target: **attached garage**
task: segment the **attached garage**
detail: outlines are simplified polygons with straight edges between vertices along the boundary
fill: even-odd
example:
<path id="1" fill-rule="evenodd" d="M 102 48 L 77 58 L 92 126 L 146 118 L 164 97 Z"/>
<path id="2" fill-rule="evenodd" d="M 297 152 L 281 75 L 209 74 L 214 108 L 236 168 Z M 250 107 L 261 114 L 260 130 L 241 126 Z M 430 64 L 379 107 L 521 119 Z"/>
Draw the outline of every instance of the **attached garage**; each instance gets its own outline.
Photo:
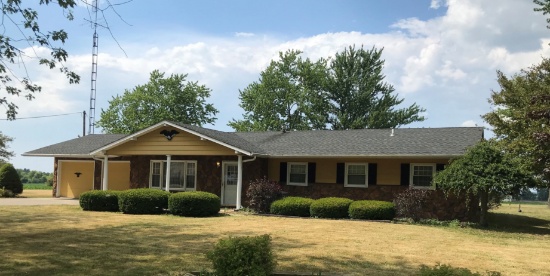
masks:
<path id="1" fill-rule="evenodd" d="M 57 196 L 73 198 L 78 198 L 81 193 L 94 189 L 94 161 L 88 161 L 60 160 L 58 166 L 58 182 L 59 186 Z"/>
<path id="2" fill-rule="evenodd" d="M 126 190 L 130 188 L 130 161 L 108 161 L 108 190 Z"/>

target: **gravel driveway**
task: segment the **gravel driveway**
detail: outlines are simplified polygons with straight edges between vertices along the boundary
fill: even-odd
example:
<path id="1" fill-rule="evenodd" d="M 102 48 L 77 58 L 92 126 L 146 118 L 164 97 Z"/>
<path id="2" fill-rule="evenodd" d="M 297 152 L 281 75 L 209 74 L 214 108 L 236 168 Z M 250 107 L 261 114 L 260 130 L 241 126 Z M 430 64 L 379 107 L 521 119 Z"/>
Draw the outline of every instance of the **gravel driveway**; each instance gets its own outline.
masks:
<path id="1" fill-rule="evenodd" d="M 71 198 L 0 198 L 0 206 L 22 206 L 43 205 L 79 205 L 79 200 Z"/>

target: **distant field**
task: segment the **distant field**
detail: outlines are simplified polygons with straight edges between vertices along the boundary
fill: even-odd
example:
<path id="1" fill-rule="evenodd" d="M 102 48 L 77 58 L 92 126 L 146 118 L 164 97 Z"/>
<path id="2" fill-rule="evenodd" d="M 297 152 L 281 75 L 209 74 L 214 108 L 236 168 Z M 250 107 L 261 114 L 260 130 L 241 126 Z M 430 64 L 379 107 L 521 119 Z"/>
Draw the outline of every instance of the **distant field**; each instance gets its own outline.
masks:
<path id="1" fill-rule="evenodd" d="M 46 183 L 28 183 L 23 185 L 24 190 L 51 190 L 52 188 L 51 186 L 47 186 Z"/>

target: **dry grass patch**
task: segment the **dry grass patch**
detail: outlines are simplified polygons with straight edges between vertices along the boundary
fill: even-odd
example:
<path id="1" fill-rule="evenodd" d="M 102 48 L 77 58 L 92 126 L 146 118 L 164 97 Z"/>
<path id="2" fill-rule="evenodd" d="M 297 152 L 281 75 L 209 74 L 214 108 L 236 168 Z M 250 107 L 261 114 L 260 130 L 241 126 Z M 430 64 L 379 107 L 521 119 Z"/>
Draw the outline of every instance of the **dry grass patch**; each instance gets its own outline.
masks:
<path id="1" fill-rule="evenodd" d="M 211 218 L 188 218 L 165 215 L 125 215 L 118 213 L 85 212 L 74 206 L 0 206 L 0 237 L 1 251 L 0 274 L 41 274 L 74 275 L 85 273 L 89 275 L 164 275 L 187 271 L 195 271 L 211 267 L 204 254 L 222 237 L 271 234 L 278 263 L 277 271 L 333 272 L 351 275 L 411 275 L 423 264 L 432 266 L 439 262 L 482 272 L 488 270 L 499 271 L 506 275 L 540 275 L 541 271 L 546 271 L 550 246 L 550 210 L 545 206 L 530 205 L 523 207 L 523 212 L 504 206 L 492 215 L 494 228 L 486 229 L 449 228 L 361 221 L 305 219 L 257 216 L 233 213 Z M 505 221 L 511 226 L 507 226 L 493 220 Z"/>
<path id="2" fill-rule="evenodd" d="M 19 195 L 19 197 L 32 198 L 51 198 L 52 196 L 52 190 L 38 190 L 24 189 L 22 194 Z"/>

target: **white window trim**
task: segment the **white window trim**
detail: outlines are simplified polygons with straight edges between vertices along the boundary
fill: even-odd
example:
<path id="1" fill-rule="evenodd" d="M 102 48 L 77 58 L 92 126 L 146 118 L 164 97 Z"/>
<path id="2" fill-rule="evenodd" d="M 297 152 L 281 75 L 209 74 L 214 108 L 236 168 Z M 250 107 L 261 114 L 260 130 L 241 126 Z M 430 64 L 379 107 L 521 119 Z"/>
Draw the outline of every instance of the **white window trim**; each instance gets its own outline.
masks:
<path id="1" fill-rule="evenodd" d="M 348 187 L 367 188 L 368 186 L 368 180 L 369 172 L 368 163 L 345 163 L 345 176 L 344 187 Z M 365 184 L 363 185 L 352 184 L 348 184 L 348 166 L 350 165 L 361 165 L 365 166 Z"/>
<path id="2" fill-rule="evenodd" d="M 409 179 L 410 187 L 416 189 L 435 190 L 435 185 L 433 182 L 433 178 L 435 177 L 436 171 L 436 164 L 434 163 L 411 163 L 410 166 L 410 174 Z M 431 166 L 432 168 L 432 185 L 430 186 L 415 186 L 413 182 L 414 167 L 416 166 Z"/>
<path id="3" fill-rule="evenodd" d="M 308 163 L 306 162 L 288 162 L 287 165 L 287 185 L 302 186 L 308 186 Z M 291 165 L 304 165 L 305 167 L 305 183 L 295 182 L 291 182 L 290 179 Z"/>
<path id="4" fill-rule="evenodd" d="M 197 172 L 198 168 L 196 160 L 171 160 L 171 163 L 184 163 L 184 174 L 185 172 L 184 181 L 184 188 L 176 188 L 170 187 L 170 190 L 179 191 L 195 191 L 197 186 Z M 149 184 L 149 188 L 154 189 L 166 189 L 162 187 L 165 182 L 165 175 L 166 173 L 161 164 L 160 168 L 160 183 L 161 183 L 160 187 L 152 187 L 152 183 L 153 163 L 162 163 L 166 164 L 168 162 L 165 160 L 152 160 L 150 161 Z M 187 188 L 187 163 L 194 163 L 195 165 L 194 184 L 194 188 Z"/>

